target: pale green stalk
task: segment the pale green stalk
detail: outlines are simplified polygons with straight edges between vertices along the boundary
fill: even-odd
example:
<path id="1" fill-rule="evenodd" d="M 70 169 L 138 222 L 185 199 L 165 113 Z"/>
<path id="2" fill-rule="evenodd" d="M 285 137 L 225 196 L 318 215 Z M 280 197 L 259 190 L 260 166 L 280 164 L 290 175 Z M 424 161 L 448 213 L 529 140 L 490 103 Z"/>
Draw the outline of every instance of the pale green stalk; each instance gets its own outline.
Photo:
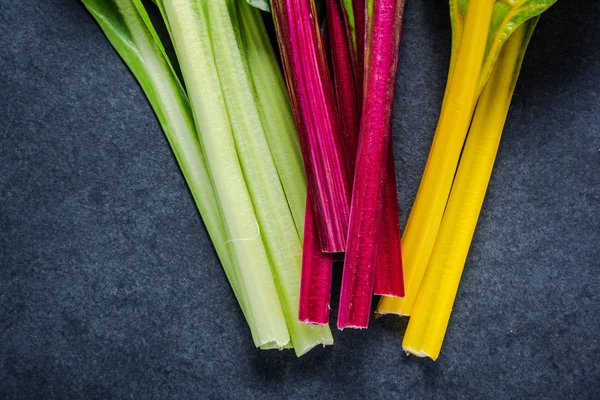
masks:
<path id="1" fill-rule="evenodd" d="M 236 147 L 218 74 L 209 33 L 211 29 L 204 2 L 191 0 L 158 1 L 163 15 L 167 22 L 184 78 L 197 128 L 200 133 L 200 142 L 207 157 L 209 171 L 213 179 L 216 194 L 223 211 L 223 218 L 230 235 L 226 243 L 232 246 L 239 265 L 241 284 L 245 290 L 249 307 L 264 311 L 255 315 L 255 325 L 272 328 L 255 342 L 262 346 L 272 342 L 276 347 L 284 347 L 289 341 L 288 331 L 271 271 L 267 254 L 261 238 L 261 231 L 248 190 L 240 162 L 244 155 L 237 152 Z"/>
<path id="2" fill-rule="evenodd" d="M 244 3 L 224 2 L 220 4 L 195 1 L 157 1 L 174 42 L 191 100 L 192 106 L 167 57 L 160 41 L 140 0 L 84 0 L 114 46 L 137 77 L 156 112 L 188 183 L 225 270 L 250 326 L 255 343 L 260 349 L 294 347 L 299 356 L 318 344 L 329 344 L 333 341 L 328 327 L 309 327 L 298 322 L 297 318 L 306 186 L 303 165 L 296 131 L 284 81 L 259 13 Z"/>
<path id="3" fill-rule="evenodd" d="M 266 309 L 248 305 L 247 299 L 248 293 L 241 283 L 239 267 L 231 245 L 226 244 L 230 237 L 223 222 L 219 203 L 216 197 L 206 163 L 206 159 L 199 142 L 187 97 L 140 0 L 83 0 L 84 4 L 95 18 L 114 47 L 135 75 L 152 105 L 173 150 L 207 228 L 224 269 L 248 322 L 256 345 L 262 348 L 278 348 L 282 345 L 274 341 L 264 341 L 264 337 L 273 336 L 271 326 L 259 324 Z"/>
<path id="4" fill-rule="evenodd" d="M 238 19 L 243 53 L 247 61 L 246 71 L 253 80 L 255 101 L 258 108 L 265 133 L 281 184 L 284 190 L 287 200 L 299 237 L 303 241 L 304 222 L 306 199 L 306 179 L 300 145 L 286 86 L 281 69 L 279 65 L 259 11 L 249 6 L 244 2 L 238 2 Z"/>

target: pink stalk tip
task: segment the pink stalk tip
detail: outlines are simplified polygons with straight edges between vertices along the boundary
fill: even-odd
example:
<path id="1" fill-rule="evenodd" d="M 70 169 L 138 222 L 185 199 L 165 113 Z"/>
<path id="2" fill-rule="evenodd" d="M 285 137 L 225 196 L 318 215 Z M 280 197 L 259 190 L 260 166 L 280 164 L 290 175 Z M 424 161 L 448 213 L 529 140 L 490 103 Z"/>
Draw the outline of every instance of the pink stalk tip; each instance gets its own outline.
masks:
<path id="1" fill-rule="evenodd" d="M 314 217 L 309 203 L 307 202 L 305 218 L 305 224 L 300 291 L 299 320 L 304 323 L 319 325 L 329 324 L 330 304 L 330 297 L 334 256 L 333 254 L 325 253 L 321 251 L 320 244 L 317 235 Z"/>
<path id="2" fill-rule="evenodd" d="M 388 156 L 381 222 L 378 244 L 376 265 L 375 270 L 374 294 L 395 297 L 404 297 L 404 283 L 402 259 L 399 213 L 397 198 L 397 192 L 393 153 L 393 147 L 390 140 Z"/>

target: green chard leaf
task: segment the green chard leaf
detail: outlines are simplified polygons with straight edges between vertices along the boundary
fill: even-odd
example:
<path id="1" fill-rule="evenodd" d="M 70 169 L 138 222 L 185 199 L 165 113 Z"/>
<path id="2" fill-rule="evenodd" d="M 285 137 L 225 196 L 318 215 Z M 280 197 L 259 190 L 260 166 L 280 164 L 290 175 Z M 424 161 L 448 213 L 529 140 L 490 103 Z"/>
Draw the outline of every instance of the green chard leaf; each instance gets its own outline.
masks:
<path id="1" fill-rule="evenodd" d="M 246 0 L 248 4 L 249 4 L 254 7 L 266 12 L 270 12 L 270 8 L 269 1 L 267 0 Z"/>
<path id="2" fill-rule="evenodd" d="M 485 53 L 480 75 L 479 88 L 482 89 L 489 77 L 503 45 L 514 31 L 518 27 L 526 21 L 534 17 L 538 16 L 554 4 L 558 0 L 497 0 L 495 3 L 489 30 Z M 452 28 L 452 54 L 450 71 L 452 71 L 462 36 L 466 14 L 471 0 L 450 0 L 450 12 Z"/>

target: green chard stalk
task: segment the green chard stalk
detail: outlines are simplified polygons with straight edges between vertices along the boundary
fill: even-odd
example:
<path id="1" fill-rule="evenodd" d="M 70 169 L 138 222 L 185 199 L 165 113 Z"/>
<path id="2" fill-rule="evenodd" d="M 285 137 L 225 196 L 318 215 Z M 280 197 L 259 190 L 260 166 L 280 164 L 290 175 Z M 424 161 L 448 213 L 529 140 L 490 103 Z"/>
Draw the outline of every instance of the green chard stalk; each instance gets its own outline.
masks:
<path id="1" fill-rule="evenodd" d="M 270 336 L 269 332 L 260 332 L 265 328 L 255 324 L 254 314 L 262 311 L 249 308 L 246 301 L 247 294 L 240 282 L 239 266 L 230 246 L 226 244 L 229 235 L 223 221 L 220 206 L 216 197 L 204 154 L 199 142 L 188 99 L 143 6 L 138 2 L 131 0 L 82 0 L 83 3 L 97 21 L 113 46 L 134 74 L 144 91 L 156 114 L 175 155 L 206 226 L 234 292 L 247 319 L 257 346 L 268 344 L 261 337 Z"/>
<path id="2" fill-rule="evenodd" d="M 270 269 L 269 260 L 262 242 L 260 229 L 241 168 L 214 57 L 206 11 L 200 2 L 183 0 L 158 2 L 172 37 L 190 100 L 201 144 L 207 156 L 209 170 L 213 179 L 216 195 L 223 211 L 224 221 L 230 235 L 227 244 L 231 246 L 239 264 L 242 284 L 248 291 L 247 299 L 250 305 L 264 312 L 257 316 L 256 325 L 272 326 L 273 330 L 270 335 L 261 338 L 257 341 L 260 347 L 272 342 L 276 347 L 284 347 L 289 341 L 289 336 Z"/>
<path id="3" fill-rule="evenodd" d="M 299 356 L 316 345 L 333 343 L 329 327 L 308 327 L 297 322 L 301 255 L 306 195 L 306 183 L 300 149 L 284 81 L 259 13 L 244 2 L 226 1 L 218 3 L 195 0 L 156 1 L 172 37 L 188 93 L 180 82 L 140 0 L 82 0 L 117 51 L 135 75 L 154 109 L 184 174 L 225 271 L 250 327 L 255 345 L 261 349 L 293 347 Z"/>
<path id="4" fill-rule="evenodd" d="M 289 121 L 282 117 L 281 125 L 287 125 L 285 139 L 277 138 L 279 125 L 264 123 L 268 115 L 276 110 L 289 113 L 289 103 L 259 103 L 271 99 L 281 100 L 281 74 L 274 90 L 272 83 L 257 88 L 252 79 L 260 80 L 260 72 L 250 73 L 256 65 L 248 65 L 247 49 L 255 39 L 268 40 L 266 33 L 256 37 L 244 36 L 245 46 L 240 33 L 240 24 L 245 26 L 254 19 L 254 28 L 265 30 L 256 20 L 258 13 L 244 2 L 228 1 L 214 2 L 192 0 L 158 1 L 172 37 L 191 101 L 196 123 L 200 132 L 200 141 L 206 151 L 218 198 L 223 208 L 224 220 L 231 233 L 231 241 L 237 253 L 243 280 L 253 287 L 263 289 L 261 282 L 274 282 L 277 301 L 262 291 L 249 297 L 248 302 L 264 300 L 266 311 L 270 304 L 277 304 L 281 309 L 296 355 L 302 355 L 317 344 L 331 344 L 333 341 L 329 327 L 308 327 L 299 323 L 297 317 L 302 248 L 301 221 L 304 208 L 305 181 L 303 177 L 295 183 L 301 187 L 294 189 L 289 176 L 298 176 L 299 161 L 294 161 L 292 167 L 286 165 L 288 159 L 295 160 L 299 154 L 296 143 L 291 140 Z M 273 89 L 272 95 L 260 97 L 256 92 Z M 262 58 L 261 62 L 276 62 L 273 55 Z M 264 317 L 278 316 L 274 313 L 265 312 Z M 265 68 L 266 76 L 276 71 Z M 288 147 L 279 148 L 282 140 Z M 241 24 L 240 14 L 246 16 Z"/>
<path id="5" fill-rule="evenodd" d="M 284 78 L 263 22 L 260 12 L 239 2 L 238 6 L 240 10 L 238 14 L 242 49 L 247 60 L 245 65 L 254 85 L 254 94 L 265 133 L 277 171 L 279 179 L 284 190 L 300 239 L 303 237 L 307 190 L 305 171 L 297 132 Z"/>

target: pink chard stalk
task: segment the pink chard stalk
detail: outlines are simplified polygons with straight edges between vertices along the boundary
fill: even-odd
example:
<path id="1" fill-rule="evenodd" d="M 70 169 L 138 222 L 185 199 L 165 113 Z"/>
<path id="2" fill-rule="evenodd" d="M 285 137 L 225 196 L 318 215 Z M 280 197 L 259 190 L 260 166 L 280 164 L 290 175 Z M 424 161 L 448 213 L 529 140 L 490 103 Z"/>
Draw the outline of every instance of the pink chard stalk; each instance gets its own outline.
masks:
<path id="1" fill-rule="evenodd" d="M 388 147 L 388 159 L 386 167 L 386 173 L 384 193 L 378 242 L 377 257 L 375 266 L 374 289 L 374 294 L 396 297 L 404 297 L 404 280 L 401 247 L 400 225 L 395 170 L 392 141 L 390 136 L 390 143 Z"/>
<path id="2" fill-rule="evenodd" d="M 301 322 L 314 325 L 327 325 L 329 321 L 333 263 L 336 253 L 322 253 L 319 240 L 315 226 L 314 216 L 309 202 L 307 200 L 302 261 L 302 269 L 300 289 L 299 320 Z"/>
<path id="3" fill-rule="evenodd" d="M 335 97 L 319 28 L 315 6 L 313 0 L 271 0 L 271 9 L 283 63 L 284 71 L 300 139 L 307 177 L 309 197 L 313 212 L 322 251 L 334 253 L 345 251 L 348 227 L 351 192 L 350 176 L 344 152 L 344 140 L 336 111 Z"/>
<path id="4" fill-rule="evenodd" d="M 272 0 L 271 5 L 284 71 L 301 143 L 308 183 L 308 194 L 305 223 L 299 313 L 299 321 L 311 324 L 328 324 L 329 320 L 332 269 L 335 256 L 344 251 L 348 225 L 351 190 L 351 178 L 344 152 L 344 140 L 340 123 L 338 119 L 333 89 L 317 19 L 315 6 L 312 0 Z"/>
<path id="5" fill-rule="evenodd" d="M 346 15 L 352 13 L 353 17 L 355 34 L 355 40 L 356 62 L 359 79 L 360 91 L 362 96 L 362 91 L 364 72 L 364 60 L 366 29 L 366 5 L 365 0 L 352 0 L 349 2 L 350 6 L 346 10 Z M 344 1 L 348 3 L 348 0 Z"/>
<path id="6" fill-rule="evenodd" d="M 327 31 L 329 40 L 329 45 L 338 112 L 342 125 L 342 130 L 345 141 L 345 152 L 351 176 L 354 174 L 360 124 L 360 97 L 357 68 L 352 36 L 353 32 L 345 18 L 341 0 L 326 0 Z"/>
<path id="7" fill-rule="evenodd" d="M 364 70 L 364 56 L 365 46 L 366 28 L 365 24 L 366 6 L 365 0 L 336 0 L 337 3 L 341 5 L 345 25 L 349 39 L 348 43 L 351 45 L 352 54 L 351 55 L 354 66 L 357 79 L 359 98 L 362 99 L 363 80 Z"/>
<path id="8" fill-rule="evenodd" d="M 383 261 L 388 251 L 399 255 L 400 243 L 394 244 L 381 242 L 388 239 L 382 229 L 400 230 L 397 222 L 391 223 L 387 220 L 394 215 L 397 220 L 398 211 L 396 199 L 395 176 L 390 176 L 389 162 L 391 150 L 391 118 L 404 5 L 404 0 L 366 0 L 366 28 L 362 114 L 353 188 L 349 227 L 338 317 L 338 328 L 342 329 L 347 327 L 366 328 L 369 321 L 372 297 L 375 283 L 376 265 L 385 262 L 400 262 L 401 258 L 395 261 Z M 402 273 L 383 274 L 387 267 L 376 269 L 384 288 L 388 279 L 397 279 L 398 296 L 403 294 Z"/>
<path id="9" fill-rule="evenodd" d="M 332 52 L 334 75 L 339 110 L 342 117 L 346 148 L 352 175 L 354 174 L 359 132 L 359 126 L 353 122 L 360 120 L 362 99 L 362 90 L 355 89 L 362 89 L 364 57 L 364 47 L 366 31 L 365 25 L 366 5 L 364 0 L 328 0 L 328 24 L 331 33 L 330 38 Z M 374 293 L 380 295 L 404 297 L 404 284 L 402 266 L 399 213 L 397 197 L 392 139 L 389 144 L 381 227 L 377 240 L 378 246 L 375 270 Z M 347 66 L 353 64 L 354 74 L 347 73 Z M 341 32 L 345 29 L 346 40 Z M 352 85 L 353 78 L 357 86 Z"/>

